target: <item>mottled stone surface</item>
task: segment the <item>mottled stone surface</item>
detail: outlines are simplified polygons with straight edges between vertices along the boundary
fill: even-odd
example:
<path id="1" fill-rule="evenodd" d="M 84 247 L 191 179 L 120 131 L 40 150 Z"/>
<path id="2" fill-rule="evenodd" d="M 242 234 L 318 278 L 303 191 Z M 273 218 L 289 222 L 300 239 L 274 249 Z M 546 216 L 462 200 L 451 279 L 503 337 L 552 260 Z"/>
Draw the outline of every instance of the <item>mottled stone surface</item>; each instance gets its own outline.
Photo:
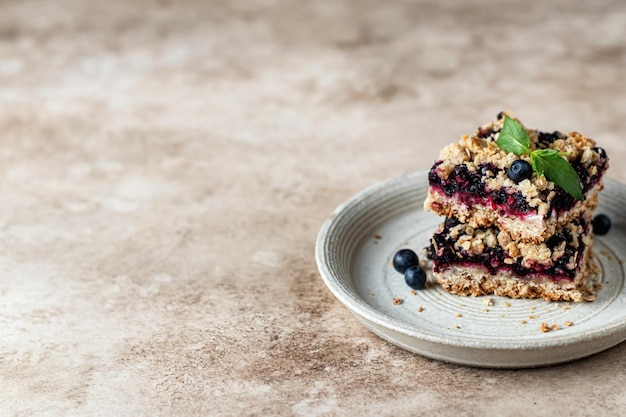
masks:
<path id="1" fill-rule="evenodd" d="M 609 176 L 626 181 L 626 82 L 626 3 L 616 0 L 591 2 L 459 1 L 166 1 L 69 1 L 0 0 L 0 416 L 182 416 L 390 416 L 439 415 L 462 416 L 592 415 L 617 416 L 626 414 L 626 344 L 575 363 L 542 369 L 515 371 L 472 369 L 433 361 L 401 350 L 366 331 L 328 291 L 317 273 L 313 255 L 317 230 L 333 209 L 353 194 L 378 181 L 430 166 L 441 147 L 508 108 L 530 126 L 545 129 L 577 130 L 599 140 L 614 160 Z"/>

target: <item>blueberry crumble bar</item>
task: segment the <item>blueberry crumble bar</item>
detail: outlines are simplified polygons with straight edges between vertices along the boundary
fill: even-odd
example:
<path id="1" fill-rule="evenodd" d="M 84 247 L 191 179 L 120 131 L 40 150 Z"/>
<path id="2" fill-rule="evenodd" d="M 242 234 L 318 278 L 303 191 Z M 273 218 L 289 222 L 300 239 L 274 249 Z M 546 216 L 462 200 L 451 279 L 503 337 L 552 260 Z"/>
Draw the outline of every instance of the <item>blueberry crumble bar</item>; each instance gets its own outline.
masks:
<path id="1" fill-rule="evenodd" d="M 439 160 L 430 169 L 428 177 L 429 187 L 425 208 L 439 215 L 455 218 L 473 227 L 496 226 L 507 233 L 512 239 L 535 243 L 541 243 L 555 233 L 556 228 L 571 221 L 586 212 L 593 211 L 598 203 L 598 193 L 603 187 L 603 176 L 608 167 L 608 159 L 604 150 L 596 146 L 596 142 L 576 132 L 565 134 L 556 131 L 549 133 L 526 129 L 530 142 L 530 150 L 551 149 L 563 156 L 579 176 L 583 199 L 578 200 L 543 175 L 528 170 L 529 155 L 518 155 L 502 150 L 496 142 L 503 126 L 505 114 L 500 113 L 497 120 L 479 127 L 473 135 L 464 135 L 461 140 L 446 147 L 441 151 Z M 512 174 L 521 175 L 526 169 L 528 177 L 518 182 Z"/>
<path id="2" fill-rule="evenodd" d="M 542 298 L 547 300 L 590 301 L 596 298 L 593 285 L 588 285 L 590 276 L 596 271 L 594 265 L 590 262 L 592 239 L 590 213 L 585 214 L 558 228 L 555 233 L 542 243 L 526 243 L 512 240 L 508 234 L 493 226 L 476 228 L 452 218 L 447 218 L 433 235 L 428 251 L 433 263 L 433 272 L 440 285 L 450 293 L 461 295 L 474 295 L 492 294 L 517 298 Z"/>
<path id="3" fill-rule="evenodd" d="M 426 209 L 446 218 L 431 238 L 428 253 L 433 262 L 433 274 L 444 289 L 453 294 L 474 296 L 492 294 L 518 298 L 542 298 L 547 300 L 590 301 L 595 300 L 595 290 L 590 278 L 597 273 L 597 266 L 592 260 L 593 214 L 598 204 L 598 194 L 603 188 L 603 178 L 608 168 L 608 158 L 605 151 L 592 140 L 576 132 L 565 134 L 557 131 L 549 133 L 528 129 L 507 113 L 500 113 L 496 120 L 479 127 L 473 135 L 464 135 L 459 142 L 446 146 L 428 173 L 428 193 L 424 205 Z"/>

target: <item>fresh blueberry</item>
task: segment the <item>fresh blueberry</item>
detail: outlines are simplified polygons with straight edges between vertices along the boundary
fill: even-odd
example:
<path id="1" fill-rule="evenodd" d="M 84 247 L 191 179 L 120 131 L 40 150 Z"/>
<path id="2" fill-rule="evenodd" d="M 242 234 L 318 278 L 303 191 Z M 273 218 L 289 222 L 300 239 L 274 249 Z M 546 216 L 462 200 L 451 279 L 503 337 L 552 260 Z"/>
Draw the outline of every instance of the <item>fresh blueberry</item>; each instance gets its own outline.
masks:
<path id="1" fill-rule="evenodd" d="M 526 160 L 518 159 L 512 163 L 507 172 L 507 177 L 516 183 L 518 183 L 522 181 L 531 177 L 533 172 L 532 167 Z"/>
<path id="2" fill-rule="evenodd" d="M 610 218 L 606 215 L 602 214 L 599 214 L 594 217 L 592 224 L 594 234 L 599 235 L 604 235 L 608 233 L 612 225 Z"/>
<path id="3" fill-rule="evenodd" d="M 405 271 L 404 275 L 406 284 L 410 287 L 416 290 L 420 290 L 424 288 L 426 281 L 426 274 L 422 268 L 418 264 L 410 267 Z"/>
<path id="4" fill-rule="evenodd" d="M 400 273 L 404 273 L 410 267 L 419 264 L 419 259 L 415 252 L 410 249 L 401 249 L 394 255 L 393 262 L 394 269 Z"/>
<path id="5" fill-rule="evenodd" d="M 458 219 L 451 217 L 446 217 L 445 222 L 445 227 L 446 229 L 450 229 L 456 226 L 460 223 L 458 220 Z"/>

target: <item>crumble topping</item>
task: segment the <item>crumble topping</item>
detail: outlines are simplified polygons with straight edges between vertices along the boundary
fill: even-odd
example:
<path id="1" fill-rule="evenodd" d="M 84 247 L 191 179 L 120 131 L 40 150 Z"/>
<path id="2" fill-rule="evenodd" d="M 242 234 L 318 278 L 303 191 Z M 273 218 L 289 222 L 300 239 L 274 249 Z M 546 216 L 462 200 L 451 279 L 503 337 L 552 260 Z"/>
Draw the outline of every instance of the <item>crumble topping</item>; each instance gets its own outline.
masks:
<path id="1" fill-rule="evenodd" d="M 490 122 L 478 128 L 473 135 L 463 135 L 458 143 L 451 144 L 442 149 L 440 153 L 440 158 L 443 162 L 439 168 L 442 178 L 447 178 L 456 165 L 465 164 L 470 171 L 475 172 L 479 166 L 489 164 L 498 169 L 497 178 L 492 178 L 496 172 L 485 172 L 483 177 L 498 187 L 505 186 L 513 187 L 517 185 L 502 173 L 515 159 L 524 159 L 529 163 L 531 158 L 527 155 L 519 156 L 502 150 L 496 143 L 499 133 L 502 128 L 504 117 L 498 120 Z M 596 165 L 605 154 L 597 145 L 596 141 L 577 132 L 572 132 L 566 135 L 559 132 L 547 133 L 534 130 L 526 129 L 531 141 L 531 150 L 551 148 L 567 154 L 566 158 L 570 163 L 579 162 L 586 170 Z M 547 187 L 554 188 L 554 182 L 546 181 L 544 176 L 538 177 L 535 173 L 530 181 L 526 184 L 526 188 L 533 188 L 537 191 L 543 191 Z M 508 114 L 512 119 L 519 120 Z"/>

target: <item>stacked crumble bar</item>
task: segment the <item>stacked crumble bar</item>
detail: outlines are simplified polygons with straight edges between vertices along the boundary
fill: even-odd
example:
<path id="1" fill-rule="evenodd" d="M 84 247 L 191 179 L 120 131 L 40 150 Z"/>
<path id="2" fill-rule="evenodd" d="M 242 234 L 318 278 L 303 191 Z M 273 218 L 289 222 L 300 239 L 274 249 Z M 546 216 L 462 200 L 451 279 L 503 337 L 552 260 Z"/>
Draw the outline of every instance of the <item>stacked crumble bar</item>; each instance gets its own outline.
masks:
<path id="1" fill-rule="evenodd" d="M 590 261 L 593 238 L 592 225 L 593 213 L 598 204 L 598 194 L 603 187 L 603 177 L 608 167 L 608 159 L 604 150 L 596 146 L 595 141 L 575 132 L 566 135 L 559 132 L 547 133 L 526 129 L 531 141 L 531 150 L 551 148 L 566 153 L 566 158 L 580 177 L 584 200 L 577 200 L 543 175 L 539 177 L 535 171 L 530 178 L 516 183 L 507 177 L 507 170 L 516 159 L 530 160 L 528 155 L 519 156 L 500 149 L 496 143 L 505 118 L 501 112 L 497 120 L 482 126 L 472 135 L 466 135 L 458 142 L 445 147 L 428 174 L 429 188 L 424 208 L 447 218 L 432 236 L 429 254 L 433 261 L 434 274 L 441 286 L 451 293 L 462 295 L 496 294 L 516 298 L 543 298 L 547 300 L 590 301 L 595 299 L 595 292 L 588 282 L 594 268 Z"/>

